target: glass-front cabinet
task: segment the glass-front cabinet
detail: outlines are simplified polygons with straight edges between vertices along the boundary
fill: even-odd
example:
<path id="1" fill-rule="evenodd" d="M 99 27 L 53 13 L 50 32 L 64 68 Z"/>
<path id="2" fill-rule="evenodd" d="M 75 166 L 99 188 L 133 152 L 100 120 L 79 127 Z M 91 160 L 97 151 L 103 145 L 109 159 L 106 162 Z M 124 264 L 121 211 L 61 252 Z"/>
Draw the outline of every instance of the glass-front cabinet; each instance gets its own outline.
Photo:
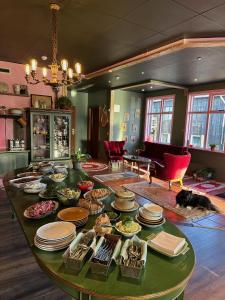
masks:
<path id="1" fill-rule="evenodd" d="M 66 159 L 70 159 L 71 137 L 71 114 L 68 112 L 50 111 L 30 110 L 30 139 L 31 157 L 31 161 L 53 160 Z"/>

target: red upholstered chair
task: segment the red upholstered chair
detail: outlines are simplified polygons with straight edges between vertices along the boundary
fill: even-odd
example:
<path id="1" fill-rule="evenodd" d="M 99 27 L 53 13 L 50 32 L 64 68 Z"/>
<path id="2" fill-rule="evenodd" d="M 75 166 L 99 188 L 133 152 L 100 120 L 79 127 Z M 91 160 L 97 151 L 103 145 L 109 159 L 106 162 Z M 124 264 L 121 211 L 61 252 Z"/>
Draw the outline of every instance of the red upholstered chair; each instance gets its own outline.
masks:
<path id="1" fill-rule="evenodd" d="M 104 148 L 106 152 L 107 157 L 110 162 L 113 161 L 122 161 L 123 159 L 123 155 L 126 154 L 127 151 L 124 149 L 125 141 L 104 141 Z"/>
<path id="2" fill-rule="evenodd" d="M 155 162 L 155 176 L 160 179 L 164 180 L 169 181 L 169 189 L 171 189 L 171 186 L 173 182 L 179 182 L 182 187 L 183 185 L 183 178 L 189 165 L 191 158 L 191 154 L 189 153 L 182 155 L 177 155 L 169 153 L 164 153 L 163 156 L 163 162 L 162 164 L 157 162 Z"/>

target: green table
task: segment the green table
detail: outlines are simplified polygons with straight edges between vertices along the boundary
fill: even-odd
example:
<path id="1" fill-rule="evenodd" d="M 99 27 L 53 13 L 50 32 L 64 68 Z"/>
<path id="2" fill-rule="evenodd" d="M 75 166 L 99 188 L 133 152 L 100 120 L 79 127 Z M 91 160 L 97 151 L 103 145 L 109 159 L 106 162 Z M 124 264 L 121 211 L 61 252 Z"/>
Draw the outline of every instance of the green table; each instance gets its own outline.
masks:
<path id="1" fill-rule="evenodd" d="M 95 300 L 110 299 L 136 299 L 157 299 L 161 300 L 178 299 L 183 299 L 183 292 L 192 274 L 195 263 L 195 256 L 192 246 L 188 240 L 190 249 L 185 255 L 170 259 L 152 250 L 148 249 L 148 254 L 146 267 L 143 275 L 140 281 L 122 278 L 120 275 L 119 268 L 115 265 L 112 266 L 112 270 L 107 279 L 91 274 L 89 267 L 89 262 L 87 262 L 79 274 L 75 275 L 72 271 L 65 269 L 62 257 L 64 250 L 55 252 L 47 252 L 37 249 L 33 244 L 33 239 L 37 229 L 46 223 L 51 222 L 56 220 L 56 214 L 40 220 L 28 220 L 24 218 L 23 213 L 26 208 L 39 200 L 37 195 L 26 194 L 21 190 L 8 185 L 8 180 L 14 177 L 16 174 L 8 174 L 4 180 L 7 194 L 29 245 L 38 263 L 45 273 L 51 277 L 58 286 L 75 299 L 91 299 Z M 168 232 L 180 236 L 184 236 L 182 232 L 173 224 L 168 221 L 162 226 L 156 229 L 143 228 L 142 232 L 137 235 L 143 239 L 153 232 L 159 232 L 162 228 Z M 70 170 L 66 180 L 69 187 L 76 186 L 76 182 L 82 179 L 87 179 L 87 175 L 78 171 Z M 92 228 L 96 216 L 90 216 L 85 228 Z M 114 197 L 112 194 L 105 202 L 107 208 L 111 208 L 110 204 Z M 102 185 L 96 182 L 95 187 L 102 187 Z M 134 216 L 136 212 L 129 214 Z"/>

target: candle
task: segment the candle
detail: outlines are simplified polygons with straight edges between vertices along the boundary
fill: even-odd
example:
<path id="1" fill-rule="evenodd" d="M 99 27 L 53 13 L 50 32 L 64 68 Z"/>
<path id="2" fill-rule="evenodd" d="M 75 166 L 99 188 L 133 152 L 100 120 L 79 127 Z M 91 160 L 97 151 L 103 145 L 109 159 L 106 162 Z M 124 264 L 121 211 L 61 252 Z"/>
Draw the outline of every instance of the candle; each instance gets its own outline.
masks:
<path id="1" fill-rule="evenodd" d="M 37 60 L 36 59 L 32 59 L 31 62 L 31 69 L 32 71 L 36 71 L 37 69 Z"/>
<path id="2" fill-rule="evenodd" d="M 63 71 L 66 72 L 68 68 L 68 61 L 65 59 L 64 58 L 61 62 L 61 66 Z"/>
<path id="3" fill-rule="evenodd" d="M 82 68 L 80 63 L 75 63 L 75 70 L 77 74 L 81 74 L 81 70 Z"/>
<path id="4" fill-rule="evenodd" d="M 47 72 L 48 72 L 46 67 L 43 67 L 42 70 L 43 77 L 47 77 Z"/>
<path id="5" fill-rule="evenodd" d="M 68 70 L 68 76 L 71 80 L 73 77 L 73 71 L 70 67 Z"/>
<path id="6" fill-rule="evenodd" d="M 25 66 L 25 71 L 26 75 L 30 75 L 30 66 L 31 65 L 27 64 Z"/>

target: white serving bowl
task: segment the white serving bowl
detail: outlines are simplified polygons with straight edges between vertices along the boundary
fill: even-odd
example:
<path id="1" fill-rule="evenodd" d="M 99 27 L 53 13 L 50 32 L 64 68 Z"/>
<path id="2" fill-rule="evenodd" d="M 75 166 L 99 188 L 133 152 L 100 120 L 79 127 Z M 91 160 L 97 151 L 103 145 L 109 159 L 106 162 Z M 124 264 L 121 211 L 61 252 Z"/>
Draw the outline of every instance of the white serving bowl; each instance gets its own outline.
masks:
<path id="1" fill-rule="evenodd" d="M 162 214 L 158 216 L 152 216 L 148 214 L 146 214 L 144 209 L 143 208 L 143 207 L 139 209 L 139 212 L 142 217 L 147 220 L 152 221 L 156 221 L 161 219 L 162 218 Z"/>
<path id="2" fill-rule="evenodd" d="M 57 183 L 59 183 L 63 181 L 64 179 L 65 181 L 66 175 L 67 174 L 61 173 L 55 173 L 57 174 L 53 174 L 49 175 L 49 178 L 53 181 Z M 59 174 L 63 174 L 64 176 L 60 178 L 55 178 L 54 175 L 58 175 Z"/>
<path id="3" fill-rule="evenodd" d="M 139 229 L 137 231 L 130 233 L 125 232 L 118 229 L 117 225 L 121 222 L 123 222 L 121 221 L 117 223 L 116 222 L 115 228 L 119 233 L 126 237 L 132 237 L 140 232 L 142 228 L 140 225 L 141 224 L 136 223 L 139 225 Z"/>
<path id="4" fill-rule="evenodd" d="M 146 216 L 151 217 L 158 217 L 162 216 L 163 212 L 163 208 L 158 205 L 151 203 L 149 204 L 144 204 L 143 208 L 143 212 Z"/>

